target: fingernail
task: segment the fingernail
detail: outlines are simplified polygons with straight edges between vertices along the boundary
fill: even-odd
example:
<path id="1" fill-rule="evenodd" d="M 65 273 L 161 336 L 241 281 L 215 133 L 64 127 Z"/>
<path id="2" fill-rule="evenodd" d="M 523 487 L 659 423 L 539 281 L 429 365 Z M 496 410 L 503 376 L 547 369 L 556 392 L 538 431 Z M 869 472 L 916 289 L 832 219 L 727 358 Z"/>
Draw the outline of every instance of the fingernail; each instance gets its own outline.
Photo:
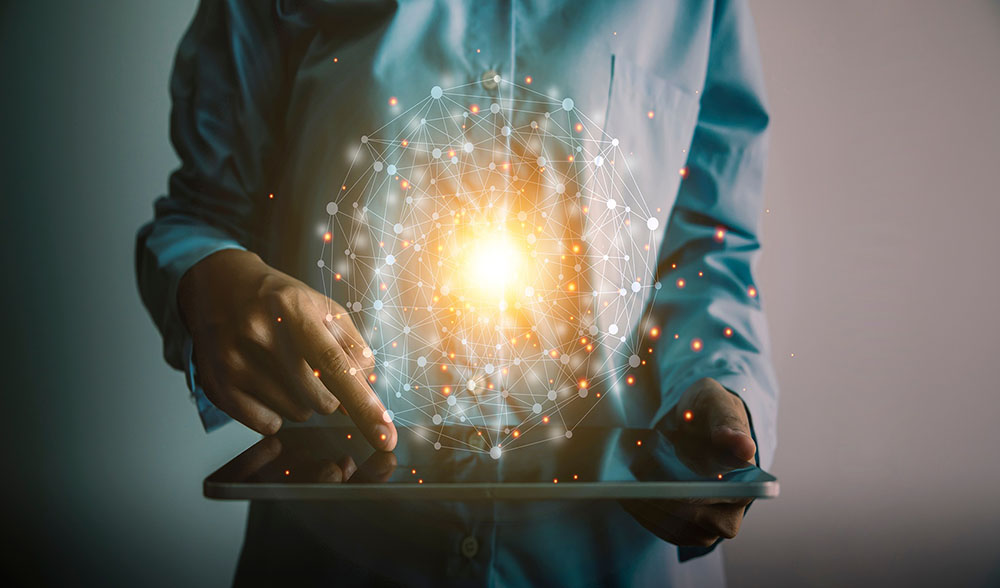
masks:
<path id="1" fill-rule="evenodd" d="M 378 441 L 382 447 L 387 447 L 390 445 L 391 429 L 386 425 L 380 425 L 375 426 L 375 431 L 376 437 Z"/>

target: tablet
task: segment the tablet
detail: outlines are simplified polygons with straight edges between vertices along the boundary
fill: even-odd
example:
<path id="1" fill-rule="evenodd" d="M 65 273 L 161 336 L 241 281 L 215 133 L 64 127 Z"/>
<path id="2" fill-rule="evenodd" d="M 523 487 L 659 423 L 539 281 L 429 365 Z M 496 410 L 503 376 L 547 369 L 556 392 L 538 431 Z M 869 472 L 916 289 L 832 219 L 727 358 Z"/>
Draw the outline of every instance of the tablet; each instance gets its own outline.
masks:
<path id="1" fill-rule="evenodd" d="M 391 453 L 374 451 L 357 429 L 350 427 L 297 427 L 264 438 L 207 477 L 204 482 L 205 497 L 227 500 L 456 500 L 673 499 L 686 498 L 766 498 L 778 496 L 779 487 L 776 478 L 752 464 L 704 453 L 700 449 L 660 431 L 609 427 L 575 428 L 570 439 L 566 436 L 494 450 L 481 429 L 444 427 L 399 429 L 398 447 Z"/>

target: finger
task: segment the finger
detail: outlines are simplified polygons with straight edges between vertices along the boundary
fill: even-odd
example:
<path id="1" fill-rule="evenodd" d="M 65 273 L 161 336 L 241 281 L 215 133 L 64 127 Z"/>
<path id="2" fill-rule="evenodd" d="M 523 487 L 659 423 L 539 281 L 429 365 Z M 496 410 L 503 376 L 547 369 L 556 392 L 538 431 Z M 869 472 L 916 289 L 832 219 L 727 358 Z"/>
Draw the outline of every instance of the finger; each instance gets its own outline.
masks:
<path id="1" fill-rule="evenodd" d="M 297 422 L 305 422 L 313 413 L 312 407 L 302 402 L 291 393 L 288 387 L 282 385 L 271 375 L 267 372 L 262 370 L 247 370 L 243 379 L 239 383 L 240 387 L 261 402 L 287 419 Z"/>
<path id="2" fill-rule="evenodd" d="M 231 417 L 251 429 L 263 435 L 271 435 L 277 433 L 282 424 L 281 416 L 273 410 L 249 394 L 233 386 L 227 386 L 219 393 L 210 394 L 209 399 L 217 407 Z"/>
<path id="3" fill-rule="evenodd" d="M 331 414 L 339 407 L 340 402 L 323 384 L 317 376 L 316 372 L 311 368 L 293 346 L 290 337 L 286 345 L 280 345 L 278 352 L 278 361 L 289 389 L 299 402 L 309 407 L 317 413 L 326 415 Z"/>
<path id="4" fill-rule="evenodd" d="M 669 516 L 698 527 L 704 531 L 704 537 L 720 537 L 731 539 L 737 535 L 742 521 L 745 505 L 733 504 L 693 504 L 687 501 L 679 500 L 645 500 L 645 507 L 662 516 Z"/>
<path id="5" fill-rule="evenodd" d="M 687 425 L 696 427 L 706 431 L 712 444 L 744 461 L 752 461 L 756 452 L 756 446 L 751 436 L 748 418 L 741 399 L 727 390 L 714 380 L 706 378 L 695 384 L 695 394 L 689 408 L 682 413 L 682 418 Z"/>
<path id="6" fill-rule="evenodd" d="M 366 381 L 365 376 L 350 359 L 340 344 L 323 323 L 304 313 L 297 320 L 296 328 L 291 330 L 296 347 L 310 366 L 319 372 L 318 376 L 326 388 L 332 392 L 345 407 L 354 422 L 373 446 L 390 452 L 396 443 L 396 431 L 384 407 Z"/>
<path id="7" fill-rule="evenodd" d="M 709 532 L 700 526 L 675 515 L 661 504 L 669 501 L 645 500 L 627 500 L 621 502 L 627 511 L 645 528 L 658 537 L 670 543 L 681 546 L 692 546 L 707 547 L 712 545 L 718 540 L 719 536 Z"/>

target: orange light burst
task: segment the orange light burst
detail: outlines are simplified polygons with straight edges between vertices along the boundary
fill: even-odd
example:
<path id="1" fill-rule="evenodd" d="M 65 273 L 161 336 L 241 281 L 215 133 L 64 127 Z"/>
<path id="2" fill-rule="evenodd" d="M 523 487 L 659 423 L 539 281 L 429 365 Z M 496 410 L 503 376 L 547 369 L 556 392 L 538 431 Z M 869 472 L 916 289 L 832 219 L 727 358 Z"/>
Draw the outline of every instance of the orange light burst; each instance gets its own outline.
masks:
<path id="1" fill-rule="evenodd" d="M 647 117 L 652 120 L 655 116 L 655 112 L 653 110 L 649 110 L 647 113 Z"/>
<path id="2" fill-rule="evenodd" d="M 401 142 L 401 146 L 403 147 L 407 147 L 409 143 L 410 142 L 406 139 L 403 139 Z"/>
<path id="3" fill-rule="evenodd" d="M 687 167 L 683 167 L 679 170 L 679 174 L 682 178 L 686 178 L 688 174 L 688 169 Z"/>
<path id="4" fill-rule="evenodd" d="M 588 388 L 589 384 L 589 382 L 585 379 L 580 379 L 578 383 L 579 388 L 584 389 Z"/>
<path id="5" fill-rule="evenodd" d="M 374 373 L 373 373 L 368 376 L 368 380 L 372 383 L 375 383 L 377 379 L 377 375 Z"/>
<path id="6" fill-rule="evenodd" d="M 324 233 L 323 238 L 324 242 L 330 242 L 332 239 L 332 233 L 328 231 L 329 232 Z"/>
<path id="7" fill-rule="evenodd" d="M 473 114 L 478 114 L 480 109 L 478 105 L 473 103 L 470 107 L 470 112 Z"/>
<path id="8" fill-rule="evenodd" d="M 724 336 L 728 338 L 733 336 L 733 329 L 729 327 L 726 327 L 723 332 Z"/>
<path id="9" fill-rule="evenodd" d="M 702 340 L 698 338 L 694 338 L 691 342 L 691 347 L 692 351 L 699 352 L 703 349 L 703 344 Z"/>
<path id="10" fill-rule="evenodd" d="M 686 282 L 683 278 L 679 278 L 676 282 L 676 286 L 681 289 L 685 287 L 686 283 Z"/>
<path id="11" fill-rule="evenodd" d="M 278 316 L 280 317 L 277 317 L 276 321 L 279 323 L 283 322 L 282 321 L 282 317 Z"/>
<path id="12" fill-rule="evenodd" d="M 274 198 L 274 194 L 272 193 L 270 193 L 268 197 L 270 198 L 268 199 L 272 199 Z"/>
<path id="13" fill-rule="evenodd" d="M 650 336 L 653 338 L 657 338 L 660 334 L 660 329 L 657 327 L 652 327 L 650 330 Z"/>
<path id="14" fill-rule="evenodd" d="M 629 375 L 626 379 L 627 384 L 629 385 L 633 385 L 635 381 L 635 380 L 634 376 Z"/>
<path id="15" fill-rule="evenodd" d="M 512 434 L 512 435 L 514 438 L 518 438 L 520 435 L 520 431 L 515 429 Z"/>
<path id="16" fill-rule="evenodd" d="M 525 80 L 526 84 L 532 84 L 533 78 L 530 76 L 526 76 Z"/>
<path id="17" fill-rule="evenodd" d="M 752 298 L 756 298 L 758 294 L 757 290 L 754 286 L 750 286 L 747 291 L 749 296 Z"/>
<path id="18" fill-rule="evenodd" d="M 342 275 L 340 273 L 336 273 L 334 277 L 335 277 L 335 280 L 339 280 L 338 281 L 342 279 Z"/>
<path id="19" fill-rule="evenodd" d="M 334 57 L 333 61 L 335 62 L 333 63 L 337 63 L 339 62 L 339 58 L 335 57 Z"/>
<path id="20" fill-rule="evenodd" d="M 402 180 L 401 183 L 401 188 L 405 190 L 408 189 L 409 185 L 409 182 L 406 180 Z"/>
<path id="21" fill-rule="evenodd" d="M 579 123 L 579 122 L 574 125 L 574 130 L 579 133 L 580 132 L 582 132 L 583 128 L 583 127 L 582 123 Z"/>
<path id="22" fill-rule="evenodd" d="M 550 419 L 549 418 L 547 415 L 545 416 L 543 416 L 542 421 L 543 423 L 548 424 Z"/>
<path id="23" fill-rule="evenodd" d="M 321 374 L 319 370 L 313 370 L 313 376 L 319 378 Z"/>
<path id="24" fill-rule="evenodd" d="M 688 410 L 683 413 L 683 417 L 685 421 L 689 422 L 693 420 L 693 415 L 692 411 Z"/>
<path id="25" fill-rule="evenodd" d="M 394 96 L 389 98 L 388 103 L 391 106 L 396 106 L 398 103 L 398 99 Z"/>
<path id="26" fill-rule="evenodd" d="M 716 227 L 714 234 L 714 240 L 720 243 L 724 241 L 726 233 L 725 227 Z"/>
<path id="27" fill-rule="evenodd" d="M 451 390 L 450 386 L 445 386 L 442 391 L 443 395 L 446 396 L 450 395 L 451 391 Z"/>

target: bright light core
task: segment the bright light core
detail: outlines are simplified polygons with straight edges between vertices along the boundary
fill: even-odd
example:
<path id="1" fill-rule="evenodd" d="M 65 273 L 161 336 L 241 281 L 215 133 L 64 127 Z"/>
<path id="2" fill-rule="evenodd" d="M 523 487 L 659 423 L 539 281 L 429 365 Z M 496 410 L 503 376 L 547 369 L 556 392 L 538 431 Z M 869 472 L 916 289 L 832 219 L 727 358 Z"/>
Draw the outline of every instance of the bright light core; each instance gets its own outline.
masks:
<path id="1" fill-rule="evenodd" d="M 491 298 L 503 298 L 504 290 L 515 285 L 524 269 L 524 252 L 505 235 L 485 235 L 471 241 L 467 245 L 461 271 L 461 279 L 465 282 L 465 286 Z"/>

